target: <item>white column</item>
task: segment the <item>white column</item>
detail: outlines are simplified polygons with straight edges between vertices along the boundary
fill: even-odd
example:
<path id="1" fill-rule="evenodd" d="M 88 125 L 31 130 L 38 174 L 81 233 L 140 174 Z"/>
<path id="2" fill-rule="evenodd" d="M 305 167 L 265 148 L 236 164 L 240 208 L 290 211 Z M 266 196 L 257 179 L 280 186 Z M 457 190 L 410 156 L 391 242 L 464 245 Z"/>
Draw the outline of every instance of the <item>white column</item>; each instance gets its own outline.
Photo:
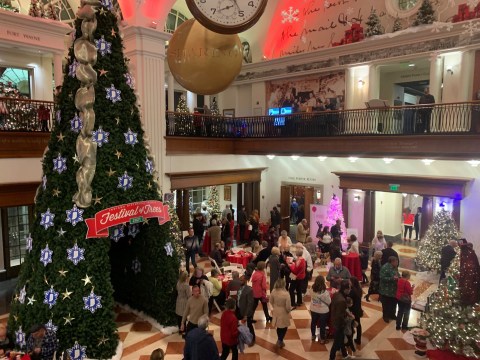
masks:
<path id="1" fill-rule="evenodd" d="M 174 84 L 175 84 L 173 75 L 170 71 L 170 73 L 168 73 L 168 110 L 171 111 L 175 111 L 174 100 Z"/>
<path id="2" fill-rule="evenodd" d="M 187 106 L 192 114 L 197 105 L 197 94 L 193 93 L 194 92 L 187 91 Z"/>
<path id="3" fill-rule="evenodd" d="M 151 150 L 155 160 L 156 169 L 158 173 L 160 186 L 163 192 L 170 192 L 170 179 L 164 176 L 165 171 L 166 145 L 164 139 L 166 132 L 166 119 L 165 114 L 166 108 L 164 92 L 165 88 L 165 42 L 171 38 L 170 34 L 165 33 L 149 28 L 133 26 L 129 26 L 124 29 L 124 36 L 125 54 L 130 60 L 130 70 L 135 79 L 137 97 L 141 112 L 143 125 L 145 132 L 149 139 Z"/>
<path id="4" fill-rule="evenodd" d="M 210 108 L 211 101 L 210 99 L 210 95 L 204 95 L 204 104 L 208 106 Z"/>
<path id="5" fill-rule="evenodd" d="M 459 70 L 461 79 L 460 83 L 464 85 L 462 86 L 461 101 L 471 101 L 473 98 L 473 76 L 475 64 L 475 50 L 467 50 L 462 53 L 461 66 Z"/>
<path id="6" fill-rule="evenodd" d="M 53 61 L 54 59 L 54 79 L 55 87 L 63 84 L 63 68 L 62 64 L 63 58 L 62 54 L 54 54 Z"/>
<path id="7" fill-rule="evenodd" d="M 379 71 L 378 66 L 376 65 L 370 65 L 369 67 L 368 78 L 368 96 L 367 101 L 371 99 L 379 99 L 380 97 L 379 88 L 380 90 Z"/>
<path id="8" fill-rule="evenodd" d="M 429 91 L 434 97 L 436 102 L 438 103 L 445 102 L 442 98 L 442 93 L 443 71 L 443 57 L 439 57 L 431 61 L 430 68 Z"/>

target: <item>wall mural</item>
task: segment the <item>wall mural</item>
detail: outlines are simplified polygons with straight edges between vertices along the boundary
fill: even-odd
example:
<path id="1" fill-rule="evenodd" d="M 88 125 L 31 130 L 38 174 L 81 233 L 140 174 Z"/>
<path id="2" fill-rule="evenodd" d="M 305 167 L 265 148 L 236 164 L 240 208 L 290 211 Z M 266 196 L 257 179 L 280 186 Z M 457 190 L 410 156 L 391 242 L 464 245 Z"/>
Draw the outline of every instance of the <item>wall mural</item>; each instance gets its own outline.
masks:
<path id="1" fill-rule="evenodd" d="M 335 110 L 343 109 L 345 98 L 345 74 L 343 71 L 328 74 L 314 75 L 306 77 L 268 81 L 266 83 L 266 90 L 267 108 L 292 107 L 295 111 L 312 111 Z"/>
<path id="2" fill-rule="evenodd" d="M 366 22 L 372 9 L 375 10 L 386 33 L 391 33 L 396 14 L 392 14 L 392 4 L 397 4 L 395 0 L 374 0 L 370 1 L 352 0 L 279 0 L 269 28 L 263 51 L 267 59 L 308 52 L 357 41 L 362 41 Z M 449 31 L 449 26 L 443 26 L 444 22 L 457 21 L 465 18 L 458 19 L 457 12 L 461 11 L 455 1 L 447 0 L 431 0 L 435 11 L 436 22 L 435 27 L 440 31 Z M 416 13 L 399 20 L 402 29 L 410 28 L 415 19 Z M 387 10 L 386 2 L 390 2 Z"/>

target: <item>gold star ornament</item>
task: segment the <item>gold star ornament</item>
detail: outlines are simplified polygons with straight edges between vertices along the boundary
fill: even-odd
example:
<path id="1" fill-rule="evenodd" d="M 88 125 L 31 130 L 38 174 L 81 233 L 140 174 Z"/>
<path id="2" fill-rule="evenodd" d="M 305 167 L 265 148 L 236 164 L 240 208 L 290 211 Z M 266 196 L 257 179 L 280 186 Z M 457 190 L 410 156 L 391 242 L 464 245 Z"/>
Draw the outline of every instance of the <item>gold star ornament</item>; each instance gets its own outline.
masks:
<path id="1" fill-rule="evenodd" d="M 100 76 L 102 76 L 106 75 L 109 71 L 103 70 L 105 69 L 100 69 L 99 72 L 100 72 Z"/>
<path id="2" fill-rule="evenodd" d="M 70 296 L 73 292 L 68 291 L 67 287 L 65 291 L 65 292 L 62 293 L 63 299 L 64 300 L 68 298 L 69 300 L 70 298 Z"/>
<path id="3" fill-rule="evenodd" d="M 103 197 L 99 197 L 97 196 L 93 199 L 94 201 L 94 205 L 101 204 L 101 199 L 102 201 Z"/>
<path id="4" fill-rule="evenodd" d="M 91 279 L 88 275 L 87 273 L 86 276 L 86 277 L 81 280 L 84 281 L 84 286 L 88 285 L 86 284 L 91 284 Z"/>
<path id="5" fill-rule="evenodd" d="M 103 337 L 99 339 L 98 346 L 105 344 L 109 339 L 104 336 L 101 336 Z"/>
<path id="6" fill-rule="evenodd" d="M 119 158 L 122 157 L 122 153 L 119 151 L 117 149 L 115 154 L 117 157 L 117 159 L 121 159 Z"/>
<path id="7" fill-rule="evenodd" d="M 115 175 L 116 171 L 114 171 L 110 168 L 109 172 L 108 170 L 107 173 L 109 177 L 110 177 Z"/>
<path id="8" fill-rule="evenodd" d="M 116 37 L 116 33 L 114 28 L 112 28 L 111 31 L 111 35 L 112 37 Z"/>
<path id="9" fill-rule="evenodd" d="M 34 295 L 31 296 L 33 297 L 27 297 L 28 299 L 28 304 L 26 305 L 33 305 L 33 304 L 36 300 L 34 299 Z"/>
<path id="10" fill-rule="evenodd" d="M 120 118 L 118 117 L 117 117 L 115 119 L 116 121 L 117 126 L 120 122 Z"/>
<path id="11" fill-rule="evenodd" d="M 65 137 L 62 133 L 61 131 L 59 135 L 57 135 L 58 142 L 59 141 L 63 141 Z"/>
<path id="12" fill-rule="evenodd" d="M 61 269 L 61 270 L 58 271 L 60 275 L 60 276 L 65 277 L 67 276 L 65 275 L 69 272 L 66 270 Z"/>
<path id="13" fill-rule="evenodd" d="M 70 324 L 71 326 L 72 321 L 76 318 L 72 317 L 71 316 L 70 312 L 67 317 L 63 317 L 63 318 L 65 321 L 64 325 Z"/>
<path id="14" fill-rule="evenodd" d="M 74 163 L 80 162 L 77 154 L 74 154 L 76 155 L 72 158 L 74 161 Z"/>
<path id="15" fill-rule="evenodd" d="M 61 193 L 61 191 L 57 188 L 52 191 L 54 192 L 52 192 L 54 197 L 59 197 L 59 196 Z"/>

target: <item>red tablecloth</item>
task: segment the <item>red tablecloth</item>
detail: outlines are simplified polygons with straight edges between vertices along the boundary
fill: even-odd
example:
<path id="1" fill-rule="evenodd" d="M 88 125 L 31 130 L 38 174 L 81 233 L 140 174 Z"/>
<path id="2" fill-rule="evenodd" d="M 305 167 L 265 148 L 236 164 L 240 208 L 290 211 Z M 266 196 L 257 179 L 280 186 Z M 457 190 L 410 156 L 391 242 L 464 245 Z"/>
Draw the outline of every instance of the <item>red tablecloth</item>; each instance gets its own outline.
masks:
<path id="1" fill-rule="evenodd" d="M 350 272 L 351 276 L 357 277 L 358 281 L 362 281 L 362 275 L 360 259 L 359 255 L 354 253 L 349 253 L 351 254 L 345 255 L 342 254 L 342 265 L 348 268 Z"/>
<path id="2" fill-rule="evenodd" d="M 218 275 L 218 281 L 219 279 L 222 283 L 222 291 L 226 293 L 227 287 L 231 280 L 226 279 L 225 275 L 221 274 Z"/>
<path id="3" fill-rule="evenodd" d="M 205 232 L 202 248 L 203 253 L 207 255 L 209 257 L 212 250 L 211 247 L 211 239 L 208 233 L 209 232 Z"/>
<path id="4" fill-rule="evenodd" d="M 236 254 L 227 254 L 227 258 L 226 260 L 231 263 L 233 263 L 242 264 L 242 265 L 245 269 L 247 265 L 252 259 L 254 254 L 243 251 L 240 251 Z"/>

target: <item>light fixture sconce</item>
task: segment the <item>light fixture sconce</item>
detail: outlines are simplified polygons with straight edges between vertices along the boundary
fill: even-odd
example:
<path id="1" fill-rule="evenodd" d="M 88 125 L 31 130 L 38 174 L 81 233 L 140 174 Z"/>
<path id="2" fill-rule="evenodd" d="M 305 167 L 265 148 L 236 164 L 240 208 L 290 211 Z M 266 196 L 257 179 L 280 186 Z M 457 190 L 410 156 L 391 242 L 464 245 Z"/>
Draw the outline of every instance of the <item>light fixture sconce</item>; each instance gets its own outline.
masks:
<path id="1" fill-rule="evenodd" d="M 365 81 L 361 79 L 359 79 L 358 82 L 358 87 L 359 89 L 363 88 L 364 84 L 365 86 Z"/>
<path id="2" fill-rule="evenodd" d="M 354 202 L 359 202 L 361 199 L 360 195 L 354 195 Z"/>
<path id="3" fill-rule="evenodd" d="M 293 158 L 291 159 L 295 161 L 298 160 L 300 156 L 296 155 L 292 155 L 291 158 Z"/>
<path id="4" fill-rule="evenodd" d="M 266 155 L 269 160 L 271 160 L 275 158 L 275 155 Z"/>
<path id="5" fill-rule="evenodd" d="M 446 71 L 451 75 L 453 75 L 453 70 L 451 66 L 450 66 L 448 67 L 447 67 Z"/>

